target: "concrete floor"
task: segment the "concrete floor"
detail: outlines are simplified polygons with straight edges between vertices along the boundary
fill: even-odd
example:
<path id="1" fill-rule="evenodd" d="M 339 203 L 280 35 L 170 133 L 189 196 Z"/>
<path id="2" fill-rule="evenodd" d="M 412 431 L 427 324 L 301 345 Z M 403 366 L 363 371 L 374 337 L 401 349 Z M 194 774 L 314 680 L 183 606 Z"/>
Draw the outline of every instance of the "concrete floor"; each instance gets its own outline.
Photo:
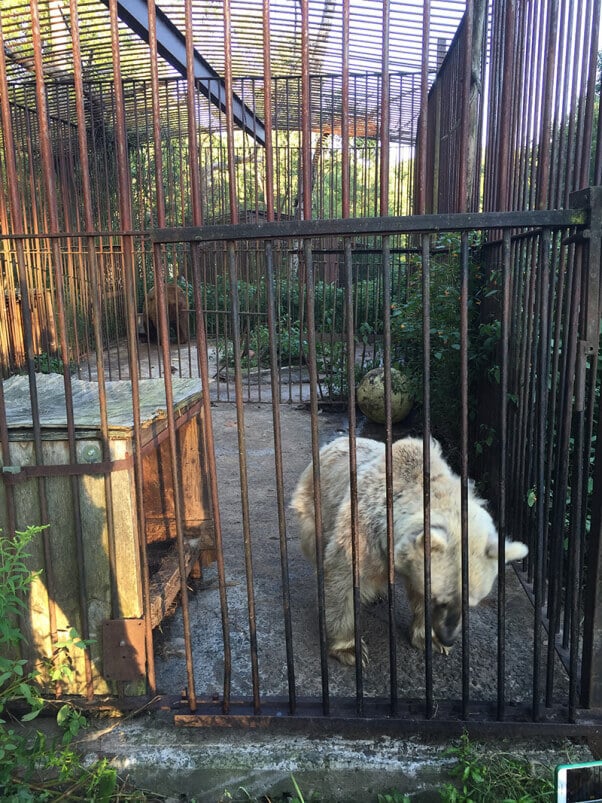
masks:
<path id="1" fill-rule="evenodd" d="M 249 403 L 244 408 L 244 427 L 248 461 L 249 503 L 260 686 L 262 696 L 288 695 L 286 660 L 271 405 Z M 236 409 L 231 404 L 216 404 L 213 411 L 232 655 L 232 696 L 248 698 L 252 694 L 247 589 L 242 531 Z M 296 695 L 322 697 L 315 578 L 312 568 L 300 552 L 295 519 L 288 508 L 286 514 Z M 223 688 L 223 645 L 216 567 L 207 567 L 201 585 L 189 596 L 196 690 L 198 696 L 221 696 Z M 508 703 L 530 703 L 532 698 L 533 610 L 512 568 L 507 573 L 505 692 Z M 497 646 L 497 603 L 495 591 L 470 613 L 470 690 L 473 701 L 496 701 Z M 387 604 L 382 603 L 363 610 L 362 625 L 371 659 L 363 675 L 365 696 L 386 698 L 390 695 Z M 280 405 L 286 505 L 297 480 L 311 456 L 310 414 L 303 406 Z M 423 655 L 408 644 L 409 614 L 401 585 L 396 599 L 398 696 L 403 701 L 424 699 L 425 690 Z M 181 610 L 163 623 L 157 638 L 157 678 L 160 691 L 176 693 L 186 686 Z M 434 654 L 433 680 L 435 701 L 461 699 L 462 649 L 457 644 L 449 656 Z M 329 689 L 332 696 L 355 697 L 355 671 L 329 658 Z M 348 430 L 343 414 L 319 412 L 320 441 L 325 443 Z M 568 686 L 562 670 L 556 673 L 556 701 L 565 700 Z M 359 434 L 382 438 L 382 428 L 360 419 Z"/>

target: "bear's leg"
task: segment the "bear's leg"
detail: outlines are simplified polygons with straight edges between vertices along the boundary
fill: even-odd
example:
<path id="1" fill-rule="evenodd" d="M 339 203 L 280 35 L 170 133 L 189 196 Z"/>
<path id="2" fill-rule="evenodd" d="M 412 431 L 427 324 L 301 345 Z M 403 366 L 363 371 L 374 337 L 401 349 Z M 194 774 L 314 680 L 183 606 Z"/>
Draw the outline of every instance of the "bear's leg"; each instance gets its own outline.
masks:
<path id="1" fill-rule="evenodd" d="M 325 610 L 327 632 L 330 646 L 329 653 L 343 664 L 352 666 L 356 664 L 355 651 L 355 636 L 352 573 L 351 567 L 345 562 L 343 566 L 326 565 L 324 586 L 325 596 Z M 363 638 L 361 642 L 362 658 L 362 666 L 366 666 L 368 662 L 368 650 Z"/>

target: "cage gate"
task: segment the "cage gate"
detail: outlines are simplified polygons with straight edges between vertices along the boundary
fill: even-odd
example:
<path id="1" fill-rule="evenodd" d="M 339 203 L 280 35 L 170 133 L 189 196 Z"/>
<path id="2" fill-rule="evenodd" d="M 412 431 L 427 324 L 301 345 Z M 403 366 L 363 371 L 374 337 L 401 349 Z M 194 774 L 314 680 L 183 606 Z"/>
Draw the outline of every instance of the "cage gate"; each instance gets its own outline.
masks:
<path id="1" fill-rule="evenodd" d="M 246 426 L 241 349 L 236 347 L 232 356 L 232 381 L 236 395 L 239 438 L 241 493 L 247 591 L 249 642 L 242 651 L 229 645 L 237 658 L 224 660 L 234 676 L 224 678 L 225 695 L 219 703 L 197 700 L 197 714 L 176 716 L 181 725 L 218 721 L 225 710 L 247 723 L 253 715 L 306 721 L 320 715 L 339 719 L 394 717 L 414 722 L 416 717 L 462 722 L 490 717 L 520 721 L 577 721 L 596 664 L 583 661 L 579 679 L 578 591 L 569 589 L 571 573 L 558 552 L 567 528 L 551 510 L 553 490 L 567 487 L 568 464 L 574 460 L 577 474 L 589 449 L 583 435 L 563 457 L 560 443 L 549 443 L 549 432 L 570 429 L 580 417 L 585 428 L 585 394 L 594 392 L 588 361 L 596 349 L 596 339 L 588 340 L 596 326 L 598 285 L 596 235 L 581 237 L 597 218 L 598 189 L 574 197 L 580 211 L 421 216 L 416 218 L 308 222 L 159 230 L 152 237 L 162 243 L 189 241 L 200 251 L 217 242 L 228 243 L 233 322 L 246 319 L 237 290 L 237 260 L 260 236 L 266 260 L 258 271 L 272 287 L 267 289 L 269 341 L 265 357 L 270 376 L 274 423 L 273 459 L 278 497 L 274 506 L 264 503 L 259 520 L 253 523 L 249 500 L 264 487 L 256 466 L 249 481 L 248 457 L 258 449 Z M 344 296 L 340 318 L 331 326 L 329 347 L 336 346 L 338 381 L 343 384 L 385 358 L 385 366 L 396 360 L 404 339 L 388 342 L 382 331 L 371 340 L 370 364 L 365 366 L 366 343 L 358 347 L 358 300 L 365 291 L 354 255 L 371 249 L 380 262 L 376 306 L 387 311 L 415 272 L 427 278 L 421 292 L 421 350 L 432 355 L 439 333 L 431 330 L 428 318 L 439 319 L 441 299 L 436 296 L 443 261 L 448 295 L 455 287 L 454 310 L 459 321 L 457 407 L 460 448 L 451 459 L 466 484 L 469 466 L 479 466 L 477 434 L 497 430 L 494 444 L 489 444 L 487 476 L 501 536 L 512 540 L 519 532 L 529 542 L 529 559 L 505 571 L 503 553 L 497 587 L 497 635 L 484 647 L 478 609 L 470 609 L 464 595 L 462 640 L 450 675 L 427 645 L 423 658 L 411 660 L 399 634 L 399 592 L 390 582 L 385 631 L 379 634 L 377 657 L 361 670 L 361 636 L 355 644 L 356 670 L 331 666 L 324 622 L 324 566 L 300 593 L 290 575 L 298 576 L 294 519 L 285 513 L 287 488 L 298 478 L 288 476 L 287 435 L 281 432 L 280 401 L 288 398 L 277 322 L 283 318 L 278 282 L 292 280 L 288 264 L 293 248 L 299 248 L 298 269 L 306 295 L 308 398 L 299 397 L 311 418 L 304 431 L 306 460 L 338 432 L 375 436 L 362 417 L 358 428 L 353 395 L 332 433 L 318 420 L 337 400 L 322 387 L 334 388 L 333 380 L 318 369 L 324 332 L 320 332 L 315 267 L 324 237 L 339 243 L 340 283 Z M 285 619 L 278 646 L 260 628 L 265 561 L 261 535 L 270 512 L 278 513 L 279 555 L 270 559 L 281 566 L 281 601 L 270 595 L 270 612 L 280 601 Z M 493 302 L 500 325 L 491 365 L 478 364 L 470 339 L 475 336 L 469 292 Z M 389 443 L 402 435 L 442 435 L 441 420 L 433 421 L 427 414 L 393 427 L 391 411 L 376 437 Z M 534 652 L 517 672 L 530 682 L 519 691 L 517 681 L 516 636 L 527 626 L 533 634 Z M 260 694 L 274 679 L 261 665 L 265 660 L 286 666 L 280 689 L 289 693 L 283 699 Z M 316 607 L 312 633 L 293 639 L 299 607 Z M 492 381 L 485 411 L 469 396 L 488 370 Z M 356 602 L 356 632 L 374 636 L 384 622 L 361 616 Z M 569 272 L 558 286 L 569 248 L 585 280 L 580 289 Z M 312 702 L 304 685 L 306 660 L 298 660 L 298 650 L 313 654 Z M 506 612 L 507 584 L 517 583 L 527 592 L 518 611 L 516 590 L 511 590 L 512 616 Z M 568 373 L 581 383 L 581 391 L 559 387 L 559 377 Z M 464 582 L 470 573 L 466 522 L 463 526 Z M 232 335 L 249 350 L 254 344 L 235 322 Z M 573 304 L 586 311 L 590 298 L 592 316 L 566 318 Z M 484 670 L 477 654 L 498 654 L 496 665 Z M 477 235 L 487 229 L 500 235 L 477 244 Z M 579 369 L 571 342 L 578 342 L 583 363 Z M 435 393 L 424 370 L 424 394 Z M 228 566 L 234 547 L 230 542 L 223 562 Z M 586 494 L 578 505 L 581 517 L 588 505 Z M 238 609 L 231 630 L 242 627 Z M 442 248 L 447 233 L 456 240 Z M 250 679 L 240 681 L 242 664 Z M 415 686 L 418 675 L 424 676 L 424 685 Z M 361 588 L 353 589 L 359 603 Z M 249 698 L 239 696 L 248 687 Z"/>

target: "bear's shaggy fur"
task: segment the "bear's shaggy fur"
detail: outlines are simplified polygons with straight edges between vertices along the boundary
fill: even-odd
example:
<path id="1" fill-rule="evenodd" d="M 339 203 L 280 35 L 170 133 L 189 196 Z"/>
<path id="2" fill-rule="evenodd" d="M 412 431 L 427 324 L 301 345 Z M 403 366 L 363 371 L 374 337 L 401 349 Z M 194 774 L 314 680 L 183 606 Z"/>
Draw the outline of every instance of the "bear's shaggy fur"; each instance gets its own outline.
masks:
<path id="1" fill-rule="evenodd" d="M 178 342 L 183 343 L 188 342 L 190 336 L 189 325 L 189 315 L 187 297 L 185 291 L 177 284 L 170 282 L 165 285 L 167 308 L 168 328 L 175 333 Z M 150 341 L 156 342 L 159 325 L 159 316 L 157 304 L 157 291 L 154 285 L 148 292 L 145 301 L 143 313 L 144 324 L 147 328 L 147 336 Z"/>
<path id="2" fill-rule="evenodd" d="M 327 629 L 331 655 L 345 664 L 355 664 L 354 635 L 349 439 L 341 436 L 320 450 L 320 493 L 322 513 L 324 584 Z M 434 648 L 446 654 L 458 635 L 461 627 L 461 481 L 444 460 L 439 443 L 432 439 L 430 451 L 430 496 L 432 635 Z M 396 572 L 403 578 L 412 610 L 411 641 L 416 648 L 424 648 L 424 523 L 423 500 L 423 439 L 405 438 L 392 445 L 393 521 L 394 563 Z M 387 594 L 387 538 L 384 443 L 364 438 L 356 438 L 358 515 L 357 530 L 361 600 L 366 604 Z M 484 502 L 469 482 L 468 500 L 469 605 L 475 606 L 490 592 L 498 573 L 498 533 Z M 290 504 L 299 519 L 301 543 L 304 554 L 315 564 L 316 554 L 313 467 L 311 463 L 302 473 Z M 505 562 L 524 558 L 529 550 L 522 542 L 505 541 Z M 367 663 L 367 649 L 362 641 L 363 663 Z"/>

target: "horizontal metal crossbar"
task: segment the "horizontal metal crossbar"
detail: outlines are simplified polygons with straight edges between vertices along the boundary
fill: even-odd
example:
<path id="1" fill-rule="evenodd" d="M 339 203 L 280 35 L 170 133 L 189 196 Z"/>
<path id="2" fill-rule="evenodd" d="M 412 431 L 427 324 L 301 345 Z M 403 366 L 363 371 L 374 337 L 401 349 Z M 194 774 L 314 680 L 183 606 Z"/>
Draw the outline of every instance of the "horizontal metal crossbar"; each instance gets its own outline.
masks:
<path id="1" fill-rule="evenodd" d="M 520 212 L 499 212 L 402 216 L 390 217 L 357 218 L 271 222 L 235 225 L 231 224 L 200 227 L 177 227 L 156 229 L 151 232 L 152 241 L 160 243 L 177 242 L 201 242 L 268 239 L 307 238 L 335 235 L 345 236 L 362 235 L 383 235 L 405 233 L 420 233 L 488 229 L 513 229 L 538 227 L 559 228 L 587 225 L 588 217 L 585 210 L 531 210 Z"/>
<path id="2" fill-rule="evenodd" d="M 295 715 L 288 714 L 286 700 L 264 700 L 260 714 L 254 714 L 251 704 L 232 700 L 228 713 L 222 712 L 220 703 L 199 701 L 195 714 L 177 710 L 186 706 L 185 700 L 179 702 L 174 710 L 174 724 L 181 727 L 222 727 L 236 729 L 271 729 L 279 727 L 288 730 L 319 734 L 333 732 L 356 736 L 382 734 L 400 735 L 406 733 L 419 733 L 444 736 L 459 735 L 466 730 L 474 737 L 531 735 L 570 738 L 584 738 L 599 732 L 599 712 L 580 711 L 573 722 L 566 722 L 566 711 L 549 709 L 548 714 L 535 722 L 528 706 L 513 706 L 508 709 L 506 719 L 499 721 L 491 705 L 474 703 L 467 718 L 461 717 L 461 704 L 441 703 L 434 718 L 425 718 L 423 705 L 416 703 L 400 706 L 396 716 L 390 716 L 390 705 L 384 700 L 373 699 L 365 708 L 364 716 L 358 716 L 352 701 L 339 700 L 334 703 L 329 716 L 324 716 L 318 701 L 298 700 Z"/>

